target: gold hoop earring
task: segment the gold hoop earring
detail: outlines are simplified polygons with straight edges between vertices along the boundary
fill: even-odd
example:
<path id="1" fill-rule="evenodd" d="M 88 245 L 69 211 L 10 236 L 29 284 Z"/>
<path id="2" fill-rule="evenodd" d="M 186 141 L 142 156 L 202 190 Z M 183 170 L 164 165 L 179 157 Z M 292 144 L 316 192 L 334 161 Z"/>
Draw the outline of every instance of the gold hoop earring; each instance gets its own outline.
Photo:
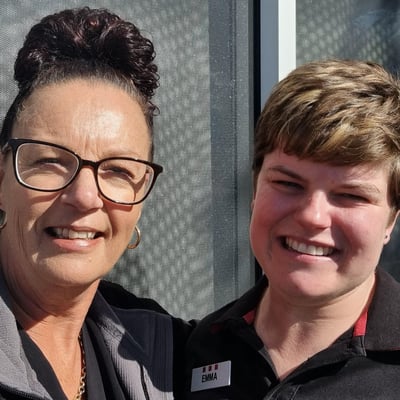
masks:
<path id="1" fill-rule="evenodd" d="M 134 243 L 129 243 L 127 246 L 128 249 L 135 249 L 139 244 L 141 240 L 141 234 L 140 230 L 136 225 L 135 227 L 136 239 Z"/>
<path id="2" fill-rule="evenodd" d="M 7 222 L 7 216 L 5 211 L 0 209 L 0 230 L 2 230 L 5 226 Z"/>

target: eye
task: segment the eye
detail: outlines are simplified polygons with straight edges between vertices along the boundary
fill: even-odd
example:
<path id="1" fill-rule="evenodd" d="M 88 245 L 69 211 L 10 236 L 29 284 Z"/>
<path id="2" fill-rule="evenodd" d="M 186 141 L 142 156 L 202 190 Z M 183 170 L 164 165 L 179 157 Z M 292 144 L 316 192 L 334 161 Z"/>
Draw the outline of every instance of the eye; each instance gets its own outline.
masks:
<path id="1" fill-rule="evenodd" d="M 100 177 L 105 180 L 118 180 L 126 182 L 130 184 L 135 184 L 141 177 L 145 173 L 145 168 L 143 172 L 138 166 L 141 167 L 141 165 L 132 160 L 118 159 L 112 159 L 103 162 L 100 167 L 99 170 Z"/>
<path id="2" fill-rule="evenodd" d="M 106 169 L 102 167 L 102 173 L 105 174 L 110 177 L 115 176 L 113 177 L 118 177 L 126 179 L 134 180 L 134 176 L 130 170 L 115 166 L 111 166 Z"/>
<path id="3" fill-rule="evenodd" d="M 269 186 L 275 190 L 284 194 L 297 194 L 304 191 L 305 189 L 306 182 L 295 174 L 293 173 L 287 173 L 279 170 L 271 169 L 265 171 L 265 175 L 262 175 L 264 180 L 267 186 Z"/>
<path id="4" fill-rule="evenodd" d="M 53 164 L 62 164 L 62 163 L 59 159 L 55 158 L 43 158 L 35 160 L 34 164 L 36 165 Z"/>
<path id="5" fill-rule="evenodd" d="M 350 193 L 347 192 L 343 193 L 338 193 L 338 195 L 337 195 L 339 198 L 353 202 L 362 203 L 368 203 L 370 202 L 368 198 L 365 196 L 361 194 L 355 193 Z"/>
<path id="6" fill-rule="evenodd" d="M 46 171 L 67 170 L 71 167 L 71 162 L 67 160 L 59 158 L 53 157 L 49 157 L 33 158 L 33 156 L 30 160 L 24 159 L 26 160 L 19 160 L 19 167 L 21 170 L 36 169 L 34 170 Z"/>
<path id="7" fill-rule="evenodd" d="M 275 179 L 271 181 L 271 183 L 279 188 L 286 190 L 294 190 L 292 191 L 298 190 L 302 190 L 303 188 L 303 186 L 297 182 L 289 180 L 277 179 Z"/>
<path id="8" fill-rule="evenodd" d="M 296 182 L 285 180 L 276 180 L 275 182 L 280 185 L 284 186 L 293 187 L 301 187 L 301 185 Z"/>

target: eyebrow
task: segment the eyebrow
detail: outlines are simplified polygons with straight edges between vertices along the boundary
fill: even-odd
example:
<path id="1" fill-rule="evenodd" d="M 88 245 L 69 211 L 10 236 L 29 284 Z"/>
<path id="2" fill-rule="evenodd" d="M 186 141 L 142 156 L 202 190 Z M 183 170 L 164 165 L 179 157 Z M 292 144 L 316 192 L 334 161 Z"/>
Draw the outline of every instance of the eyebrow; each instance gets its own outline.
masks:
<path id="1" fill-rule="evenodd" d="M 298 174 L 282 165 L 275 165 L 277 166 L 272 166 L 267 169 L 267 172 L 271 171 L 278 172 L 282 173 L 291 177 L 298 180 L 305 181 L 305 179 L 303 178 Z"/>
<path id="2" fill-rule="evenodd" d="M 340 188 L 347 189 L 352 189 L 352 190 L 356 189 L 361 190 L 365 193 L 373 194 L 377 195 L 381 194 L 381 190 L 375 185 L 372 185 L 368 183 L 355 180 L 354 183 L 343 184 Z M 270 171 L 278 172 L 300 181 L 305 182 L 306 180 L 300 175 L 283 165 L 275 165 L 277 166 L 272 166 L 267 169 L 267 172 Z"/>
<path id="3" fill-rule="evenodd" d="M 379 195 L 382 193 L 380 189 L 377 186 L 362 182 L 363 183 L 357 184 L 346 184 L 342 186 L 340 186 L 344 189 L 355 189 L 360 190 L 367 194 L 375 195 Z"/>

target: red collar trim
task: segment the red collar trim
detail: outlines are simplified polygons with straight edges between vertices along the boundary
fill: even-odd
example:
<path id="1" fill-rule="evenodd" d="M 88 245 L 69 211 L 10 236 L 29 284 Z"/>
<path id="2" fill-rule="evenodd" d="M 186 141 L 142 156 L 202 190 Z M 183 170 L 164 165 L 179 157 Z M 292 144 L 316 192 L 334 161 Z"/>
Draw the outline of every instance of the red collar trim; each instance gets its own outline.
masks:
<path id="1" fill-rule="evenodd" d="M 242 317 L 246 322 L 249 325 L 253 325 L 254 321 L 255 321 L 256 309 L 253 309 L 247 313 Z"/>
<path id="2" fill-rule="evenodd" d="M 353 329 L 353 337 L 361 336 L 365 336 L 366 332 L 367 323 L 368 317 L 368 304 L 356 322 Z M 255 319 L 256 312 L 255 308 L 247 313 L 242 317 L 248 325 L 252 325 L 253 324 Z"/>
<path id="3" fill-rule="evenodd" d="M 356 322 L 354 326 L 353 333 L 353 337 L 361 336 L 365 336 L 366 332 L 367 323 L 368 317 L 368 305 L 367 305 L 357 321 Z"/>
<path id="4" fill-rule="evenodd" d="M 364 309 L 360 316 L 356 322 L 353 329 L 353 337 L 357 337 L 364 336 L 366 335 L 368 316 L 368 311 L 373 297 L 375 293 L 376 285 L 376 278 L 374 284 L 374 285 L 368 301 L 364 308 Z"/>

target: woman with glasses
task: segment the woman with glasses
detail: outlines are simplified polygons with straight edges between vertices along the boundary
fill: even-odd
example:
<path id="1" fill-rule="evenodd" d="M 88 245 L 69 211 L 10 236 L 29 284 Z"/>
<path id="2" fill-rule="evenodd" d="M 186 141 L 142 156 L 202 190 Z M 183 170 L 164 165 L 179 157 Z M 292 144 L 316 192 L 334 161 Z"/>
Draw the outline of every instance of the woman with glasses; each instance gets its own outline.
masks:
<path id="1" fill-rule="evenodd" d="M 163 168 L 153 162 L 152 125 L 156 108 L 151 101 L 158 79 L 152 43 L 132 24 L 105 10 L 82 8 L 62 11 L 44 18 L 30 30 L 15 62 L 15 76 L 19 91 L 6 116 L 1 130 L 0 199 L 1 218 L 0 247 L 1 278 L 0 283 L 0 399 L 173 399 L 173 355 L 178 356 L 178 350 L 173 348 L 173 340 L 184 336 L 186 328 L 179 320 L 173 319 L 155 302 L 137 298 L 116 285 L 102 281 L 127 247 L 134 248 L 140 243 L 140 232 L 137 226 L 143 203 Z"/>

